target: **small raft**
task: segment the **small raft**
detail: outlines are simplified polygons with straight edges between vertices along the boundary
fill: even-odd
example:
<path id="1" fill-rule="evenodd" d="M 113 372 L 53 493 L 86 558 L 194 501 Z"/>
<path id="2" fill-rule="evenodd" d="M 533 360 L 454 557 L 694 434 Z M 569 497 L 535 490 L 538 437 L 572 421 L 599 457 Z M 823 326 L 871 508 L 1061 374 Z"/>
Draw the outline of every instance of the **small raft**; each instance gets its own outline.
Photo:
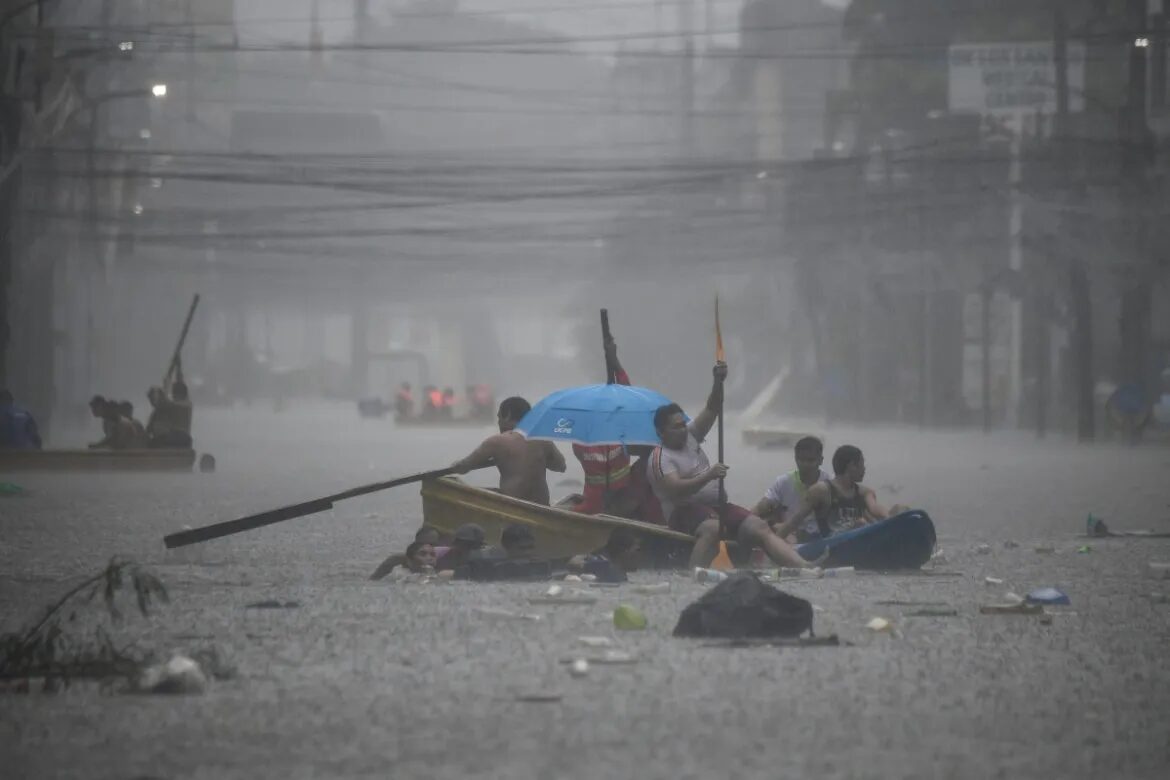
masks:
<path id="1" fill-rule="evenodd" d="M 80 471 L 191 471 L 196 459 L 196 452 L 192 449 L 160 449 L 123 450 L 85 449 L 5 450 L 0 450 L 0 473 L 16 471 L 48 471 L 57 472 Z"/>
<path id="2" fill-rule="evenodd" d="M 919 569 L 929 560 L 935 547 L 936 537 L 933 522 L 924 511 L 911 510 L 888 519 L 834 535 L 828 538 L 798 545 L 797 550 L 806 560 L 814 560 L 822 554 L 826 546 L 830 551 L 829 557 L 821 566 L 826 567 L 853 567 L 857 569 L 880 570 Z"/>

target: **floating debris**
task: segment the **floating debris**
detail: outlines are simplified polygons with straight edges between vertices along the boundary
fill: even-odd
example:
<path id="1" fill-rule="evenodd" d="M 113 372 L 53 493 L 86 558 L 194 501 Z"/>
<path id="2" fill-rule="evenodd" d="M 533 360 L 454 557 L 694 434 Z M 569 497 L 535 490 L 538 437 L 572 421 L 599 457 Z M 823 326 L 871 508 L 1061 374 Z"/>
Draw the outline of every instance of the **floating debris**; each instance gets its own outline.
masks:
<path id="1" fill-rule="evenodd" d="M 911 612 L 905 613 L 905 617 L 955 617 L 959 615 L 958 610 L 952 609 L 922 609 Z"/>
<path id="2" fill-rule="evenodd" d="M 1044 614 L 1043 606 L 1039 604 L 1031 604 L 1024 602 L 1011 603 L 988 605 L 981 606 L 979 611 L 983 614 L 1009 614 L 1032 615 Z"/>
<path id="3" fill-rule="evenodd" d="M 1005 580 L 998 578 L 989 576 L 984 578 L 984 584 L 990 586 L 998 586 L 1003 584 Z"/>
<path id="4" fill-rule="evenodd" d="M 867 628 L 875 632 L 887 632 L 892 631 L 893 626 L 892 622 L 887 619 L 879 617 L 874 617 L 866 625 Z"/>
<path id="5" fill-rule="evenodd" d="M 580 678 L 586 676 L 589 671 L 589 662 L 585 659 L 579 658 L 572 661 L 569 668 L 570 674 L 574 677 Z"/>
<path id="6" fill-rule="evenodd" d="M 991 553 L 991 546 L 988 544 L 978 544 L 975 549 L 977 553 L 985 555 Z"/>
<path id="7" fill-rule="evenodd" d="M 609 637 L 601 636 L 581 636 L 577 638 L 579 642 L 591 648 L 597 648 L 612 647 L 615 641 Z"/>
<path id="8" fill-rule="evenodd" d="M 167 662 L 150 666 L 143 670 L 135 685 L 135 689 L 139 692 L 169 694 L 200 694 L 206 690 L 208 683 L 207 678 L 199 664 L 194 660 L 182 654 L 175 654 Z"/>
<path id="9" fill-rule="evenodd" d="M 519 613 L 501 609 L 488 607 L 476 607 L 475 612 L 484 616 L 501 618 L 525 620 L 536 622 L 542 619 L 541 615 L 528 613 Z"/>
<path id="10" fill-rule="evenodd" d="M 646 617 L 641 611 L 634 607 L 629 605 L 620 605 L 614 610 L 613 617 L 614 627 L 620 630 L 642 630 L 646 629 L 648 622 Z"/>
<path id="11" fill-rule="evenodd" d="M 245 609 L 291 609 L 298 608 L 302 605 L 296 601 L 287 601 L 283 602 L 276 600 L 265 600 L 263 601 L 255 602 L 245 605 Z"/>
<path id="12" fill-rule="evenodd" d="M 1063 592 L 1056 588 L 1048 587 L 1034 590 L 1027 595 L 1026 600 L 1031 603 L 1058 605 L 1067 605 L 1071 603 L 1069 597 Z"/>

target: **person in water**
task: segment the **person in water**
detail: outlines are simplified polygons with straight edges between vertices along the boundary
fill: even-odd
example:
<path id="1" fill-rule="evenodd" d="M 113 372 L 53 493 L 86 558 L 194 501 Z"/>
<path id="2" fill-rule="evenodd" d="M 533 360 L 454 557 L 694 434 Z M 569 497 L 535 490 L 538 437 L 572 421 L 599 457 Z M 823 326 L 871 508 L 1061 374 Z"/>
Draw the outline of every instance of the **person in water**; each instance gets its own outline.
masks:
<path id="1" fill-rule="evenodd" d="M 832 476 L 821 468 L 823 461 L 823 443 L 815 437 L 807 436 L 797 441 L 794 449 L 796 469 L 778 477 L 755 506 L 754 513 L 767 521 L 775 530 L 783 526 L 786 518 L 800 508 L 809 489 L 817 484 L 830 481 Z M 795 529 L 795 535 L 798 542 L 806 542 L 820 535 L 814 518 L 808 518 L 803 525 Z"/>
<path id="2" fill-rule="evenodd" d="M 834 476 L 831 480 L 817 483 L 808 489 L 800 507 L 777 528 L 777 532 L 783 535 L 795 532 L 811 517 L 815 520 L 816 533 L 813 537 L 827 537 L 835 533 L 851 529 L 904 511 L 905 507 L 897 506 L 888 511 L 878 503 L 874 491 L 861 483 L 865 476 L 865 461 L 862 451 L 854 445 L 843 445 L 835 451 L 832 460 Z"/>
<path id="3" fill-rule="evenodd" d="M 410 551 L 414 544 L 424 543 L 430 546 L 432 555 L 436 560 L 431 563 L 432 568 L 436 566 L 437 559 L 445 555 L 452 548 L 440 546 L 441 536 L 437 530 L 429 526 L 423 525 L 416 533 L 414 541 L 405 553 L 396 553 L 388 557 L 378 566 L 370 577 L 371 580 L 380 580 L 389 574 L 397 567 L 409 565 Z"/>
<path id="4" fill-rule="evenodd" d="M 496 416 L 500 433 L 487 438 L 472 453 L 451 465 L 457 473 L 466 473 L 474 469 L 494 464 L 500 472 L 499 490 L 502 494 L 544 505 L 550 504 L 546 471 L 565 473 L 567 466 L 563 456 L 551 441 L 530 441 L 514 429 L 531 407 L 522 397 L 510 397 L 501 402 Z"/>
<path id="5" fill-rule="evenodd" d="M 501 534 L 501 546 L 507 559 L 530 559 L 534 557 L 536 542 L 532 530 L 526 525 L 514 523 L 506 527 Z"/>
<path id="6" fill-rule="evenodd" d="M 772 530 L 765 521 L 744 507 L 728 502 L 720 495 L 719 480 L 727 474 L 729 468 L 723 463 L 711 464 L 701 445 L 716 420 L 722 405 L 722 386 L 727 374 L 727 364 L 718 361 L 713 369 L 714 381 L 706 405 L 689 425 L 682 409 L 673 403 L 662 406 L 655 411 L 654 423 L 662 444 L 653 451 L 647 471 L 647 478 L 671 528 L 696 537 L 690 560 L 690 566 L 707 567 L 716 556 L 720 539 L 734 539 L 747 548 L 760 546 L 772 561 L 783 566 L 803 568 L 814 566 Z"/>
<path id="7" fill-rule="evenodd" d="M 605 545 L 601 550 L 586 556 L 579 556 L 569 560 L 569 570 L 595 576 L 599 582 L 615 583 L 628 581 L 628 573 L 638 570 L 641 558 L 641 547 L 639 537 L 629 529 L 617 528 L 610 535 Z"/>
<path id="8" fill-rule="evenodd" d="M 405 553 L 405 566 L 411 572 L 417 574 L 433 574 L 436 569 L 436 552 L 431 543 L 424 541 L 415 541 L 408 546 Z"/>

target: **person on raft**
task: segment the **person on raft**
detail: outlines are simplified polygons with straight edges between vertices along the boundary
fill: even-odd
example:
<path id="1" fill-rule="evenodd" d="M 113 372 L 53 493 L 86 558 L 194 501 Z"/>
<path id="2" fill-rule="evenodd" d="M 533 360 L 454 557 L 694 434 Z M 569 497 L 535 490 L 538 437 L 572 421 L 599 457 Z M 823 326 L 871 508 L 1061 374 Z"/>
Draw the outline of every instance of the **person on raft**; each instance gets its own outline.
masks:
<path id="1" fill-rule="evenodd" d="M 878 503 L 874 491 L 861 483 L 865 475 L 865 463 L 862 451 L 854 445 L 843 445 L 834 452 L 832 463 L 835 476 L 829 481 L 819 482 L 808 489 L 800 507 L 776 528 L 777 533 L 785 536 L 800 529 L 807 519 L 814 518 L 818 536 L 825 537 L 898 514 L 907 509 L 898 505 L 888 511 Z"/>
<path id="2" fill-rule="evenodd" d="M 661 406 L 655 411 L 654 424 L 662 444 L 653 450 L 647 470 L 647 477 L 670 528 L 696 536 L 690 559 L 690 566 L 707 567 L 716 556 L 721 539 L 734 539 L 746 547 L 761 547 L 771 560 L 783 566 L 805 568 L 815 566 L 817 562 L 806 561 L 794 548 L 773 532 L 765 521 L 742 506 L 722 501 L 718 481 L 728 473 L 728 467 L 722 463 L 711 464 L 701 444 L 715 422 L 722 404 L 722 386 L 727 374 L 727 363 L 717 362 L 713 370 L 714 383 L 706 405 L 688 426 L 682 408 L 674 403 Z"/>
<path id="3" fill-rule="evenodd" d="M 564 457 L 551 441 L 531 441 L 513 429 L 531 407 L 525 399 L 515 396 L 507 398 L 499 404 L 497 420 L 500 433 L 487 438 L 472 453 L 452 464 L 451 468 L 458 473 L 466 473 L 474 469 L 494 464 L 500 472 L 499 490 L 502 494 L 548 506 L 550 502 L 546 471 L 564 473 L 567 467 Z"/>
<path id="4" fill-rule="evenodd" d="M 775 530 L 783 526 L 788 516 L 800 509 L 806 495 L 813 486 L 830 481 L 833 477 L 821 467 L 823 460 L 823 444 L 819 439 L 807 435 L 796 442 L 794 450 L 796 469 L 778 477 L 755 506 L 754 513 L 767 521 Z M 820 536 L 815 519 L 811 517 L 794 531 L 797 542 L 806 542 Z"/>

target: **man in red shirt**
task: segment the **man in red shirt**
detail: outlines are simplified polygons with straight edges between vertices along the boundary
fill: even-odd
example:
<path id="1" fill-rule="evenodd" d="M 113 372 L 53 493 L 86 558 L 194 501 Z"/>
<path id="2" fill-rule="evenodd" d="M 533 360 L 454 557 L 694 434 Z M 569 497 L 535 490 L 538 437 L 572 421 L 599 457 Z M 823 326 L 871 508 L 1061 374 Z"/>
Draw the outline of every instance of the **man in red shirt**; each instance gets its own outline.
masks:
<path id="1" fill-rule="evenodd" d="M 604 512 L 626 516 L 636 514 L 640 503 L 638 491 L 633 479 L 629 448 L 616 444 L 585 445 L 573 444 L 573 452 L 582 465 L 585 475 L 582 501 L 570 508 L 575 511 L 587 514 L 596 514 Z M 613 367 L 616 383 L 629 386 L 630 379 L 617 357 L 616 342 L 611 338 L 606 340 L 604 347 L 608 366 Z"/>

